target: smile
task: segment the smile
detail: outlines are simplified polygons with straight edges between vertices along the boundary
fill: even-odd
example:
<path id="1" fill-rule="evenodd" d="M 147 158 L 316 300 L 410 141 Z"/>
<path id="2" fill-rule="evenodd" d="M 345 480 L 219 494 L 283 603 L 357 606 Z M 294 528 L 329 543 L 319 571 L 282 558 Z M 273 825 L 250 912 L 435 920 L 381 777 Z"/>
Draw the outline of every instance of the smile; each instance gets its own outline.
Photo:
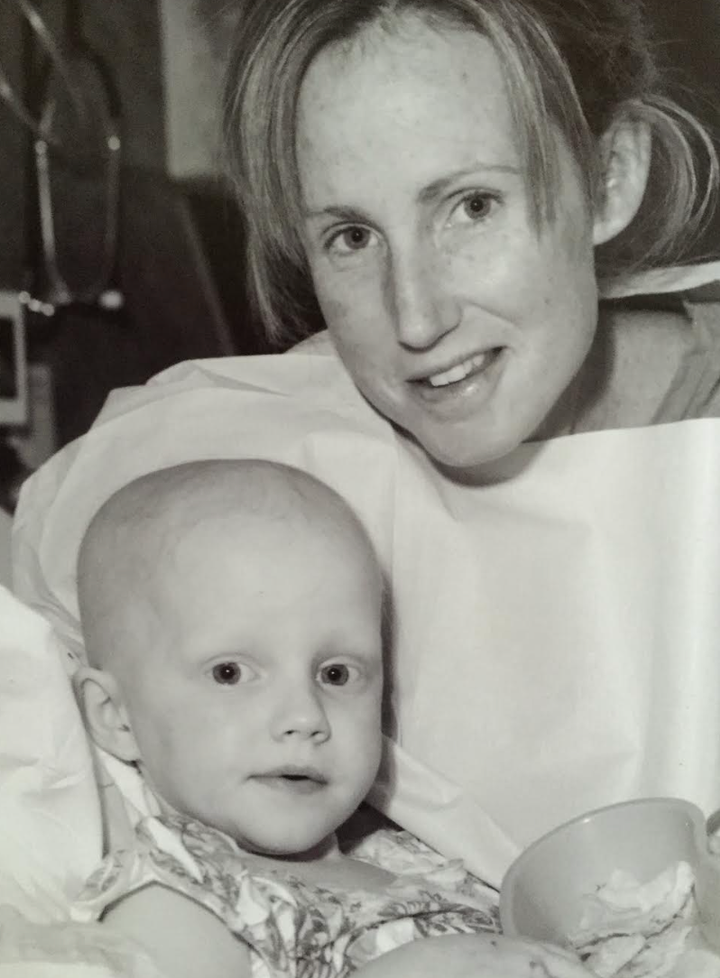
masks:
<path id="1" fill-rule="evenodd" d="M 499 346 L 486 349 L 442 370 L 412 379 L 411 384 L 422 398 L 432 403 L 439 402 L 446 402 L 451 395 L 455 397 L 466 395 L 486 386 L 497 373 L 505 359 L 503 355 L 506 351 L 505 347 Z"/>
<path id="2" fill-rule="evenodd" d="M 483 367 L 494 351 L 489 350 L 482 353 L 477 354 L 458 364 L 444 371 L 428 376 L 424 381 L 434 388 L 443 387 L 460 382 L 479 369 Z"/>
<path id="3" fill-rule="evenodd" d="M 463 421 L 481 411 L 494 396 L 507 368 L 510 349 L 504 346 L 496 346 L 477 353 L 436 372 L 419 375 L 409 380 L 408 387 L 411 398 L 425 411 L 447 422 Z"/>

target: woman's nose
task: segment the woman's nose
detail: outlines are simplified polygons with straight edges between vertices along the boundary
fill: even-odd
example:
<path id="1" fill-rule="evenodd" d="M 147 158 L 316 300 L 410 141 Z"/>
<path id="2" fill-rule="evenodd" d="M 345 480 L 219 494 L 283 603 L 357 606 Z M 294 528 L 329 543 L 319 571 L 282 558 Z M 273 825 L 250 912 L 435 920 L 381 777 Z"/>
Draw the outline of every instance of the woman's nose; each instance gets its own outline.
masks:
<path id="1" fill-rule="evenodd" d="M 311 740 L 320 744 L 330 738 L 330 725 L 317 688 L 314 683 L 306 685 L 297 684 L 285 692 L 276 706 L 272 722 L 272 734 L 275 739 L 281 740 L 291 737 Z"/>
<path id="2" fill-rule="evenodd" d="M 450 288 L 449 271 L 440 255 L 432 248 L 426 247 L 394 258 L 389 275 L 388 289 L 390 310 L 400 344 L 411 349 L 428 349 L 458 325 L 461 317 L 460 304 Z"/>

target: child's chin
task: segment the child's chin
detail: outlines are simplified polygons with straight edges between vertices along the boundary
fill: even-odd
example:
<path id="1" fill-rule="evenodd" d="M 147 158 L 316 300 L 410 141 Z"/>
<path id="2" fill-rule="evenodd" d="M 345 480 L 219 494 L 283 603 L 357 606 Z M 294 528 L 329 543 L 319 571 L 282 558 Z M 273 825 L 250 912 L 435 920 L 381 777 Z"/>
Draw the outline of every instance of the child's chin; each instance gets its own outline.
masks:
<path id="1" fill-rule="evenodd" d="M 258 855 L 283 859 L 291 859 L 316 858 L 322 855 L 333 842 L 335 836 L 319 835 L 317 831 L 305 833 L 296 831 L 283 833 L 273 837 L 269 835 L 257 836 L 247 839 L 241 846 Z"/>

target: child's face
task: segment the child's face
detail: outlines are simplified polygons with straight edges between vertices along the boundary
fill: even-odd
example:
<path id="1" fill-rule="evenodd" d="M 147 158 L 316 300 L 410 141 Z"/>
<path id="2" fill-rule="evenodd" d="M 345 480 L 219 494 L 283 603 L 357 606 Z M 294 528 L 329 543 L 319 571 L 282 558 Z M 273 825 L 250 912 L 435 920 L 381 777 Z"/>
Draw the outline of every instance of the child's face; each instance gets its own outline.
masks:
<path id="1" fill-rule="evenodd" d="M 382 581 L 373 557 L 354 526 L 301 515 L 274 517 L 258 514 L 204 522 L 192 528 L 161 562 L 149 587 L 137 634 L 142 635 L 138 668 L 119 682 L 146 778 L 163 800 L 175 809 L 225 831 L 247 850 L 278 855 L 307 852 L 334 831 L 358 806 L 375 778 L 381 751 L 380 719 L 383 673 L 381 638 Z"/>

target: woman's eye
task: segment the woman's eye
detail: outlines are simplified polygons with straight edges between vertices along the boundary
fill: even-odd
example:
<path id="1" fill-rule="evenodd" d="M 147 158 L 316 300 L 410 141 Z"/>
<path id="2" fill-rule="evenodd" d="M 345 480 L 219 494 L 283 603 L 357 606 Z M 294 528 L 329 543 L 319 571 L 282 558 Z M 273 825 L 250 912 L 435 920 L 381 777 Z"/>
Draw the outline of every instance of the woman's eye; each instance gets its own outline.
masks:
<path id="1" fill-rule="evenodd" d="M 319 675 L 320 681 L 324 684 L 334 686 L 344 686 L 358 675 L 358 671 L 356 667 L 352 667 L 342 663 L 332 663 L 321 667 Z"/>
<path id="2" fill-rule="evenodd" d="M 234 685 L 244 678 L 243 670 L 239 664 L 232 662 L 216 664 L 212 669 L 212 676 L 215 682 L 222 685 Z"/>
<path id="3" fill-rule="evenodd" d="M 329 240 L 327 245 L 328 249 L 340 254 L 349 254 L 353 252 L 361 251 L 368 247 L 372 240 L 373 232 L 361 226 L 351 226 L 343 229 L 334 234 Z"/>
<path id="4" fill-rule="evenodd" d="M 453 216 L 457 216 L 462 222 L 480 222 L 489 216 L 494 206 L 497 202 L 497 198 L 490 193 L 477 191 L 471 194 L 464 196 L 453 212 Z"/>

